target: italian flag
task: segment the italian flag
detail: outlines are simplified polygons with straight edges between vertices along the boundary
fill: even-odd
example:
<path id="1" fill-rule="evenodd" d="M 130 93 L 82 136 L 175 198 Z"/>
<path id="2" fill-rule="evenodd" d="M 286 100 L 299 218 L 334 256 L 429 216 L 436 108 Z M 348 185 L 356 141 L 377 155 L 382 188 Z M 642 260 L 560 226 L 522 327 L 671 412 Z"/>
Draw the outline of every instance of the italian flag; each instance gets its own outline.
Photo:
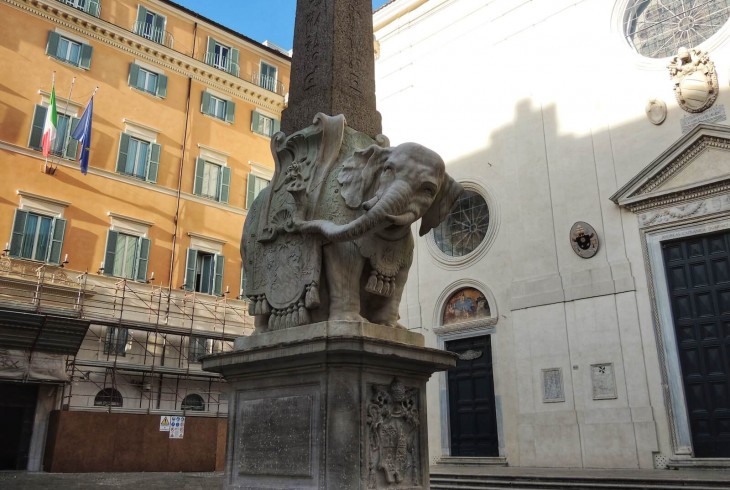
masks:
<path id="1" fill-rule="evenodd" d="M 52 145 L 56 138 L 57 128 L 57 112 L 55 92 L 55 83 L 53 84 L 51 93 L 50 104 L 46 113 L 42 137 L 42 152 L 44 157 L 48 157 L 50 153 Z"/>

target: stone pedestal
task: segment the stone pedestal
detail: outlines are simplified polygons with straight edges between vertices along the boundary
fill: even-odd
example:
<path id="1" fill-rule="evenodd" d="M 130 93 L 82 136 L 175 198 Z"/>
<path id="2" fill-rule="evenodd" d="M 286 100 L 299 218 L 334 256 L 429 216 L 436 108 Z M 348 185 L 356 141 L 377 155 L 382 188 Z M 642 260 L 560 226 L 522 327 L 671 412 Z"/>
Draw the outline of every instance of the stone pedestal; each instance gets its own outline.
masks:
<path id="1" fill-rule="evenodd" d="M 203 359 L 204 370 L 222 373 L 230 384 L 226 484 L 229 489 L 328 489 L 332 490 L 428 488 L 426 382 L 432 373 L 455 366 L 456 356 L 451 353 L 423 347 L 423 336 L 405 330 L 367 323 L 331 321 L 238 338 L 235 351 Z"/>

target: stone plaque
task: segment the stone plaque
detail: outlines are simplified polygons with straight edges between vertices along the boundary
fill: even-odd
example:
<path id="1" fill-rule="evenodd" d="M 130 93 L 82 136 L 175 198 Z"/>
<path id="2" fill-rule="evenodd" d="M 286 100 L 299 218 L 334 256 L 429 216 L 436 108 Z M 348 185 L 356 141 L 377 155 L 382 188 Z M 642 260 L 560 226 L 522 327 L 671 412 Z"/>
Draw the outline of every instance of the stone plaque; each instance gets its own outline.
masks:
<path id="1" fill-rule="evenodd" d="M 680 121 L 683 134 L 688 132 L 700 123 L 717 123 L 726 120 L 726 113 L 724 105 L 718 105 L 701 113 L 685 115 Z"/>
<path id="2" fill-rule="evenodd" d="M 594 400 L 607 399 L 613 399 L 617 398 L 616 386 L 613 367 L 613 363 L 603 363 L 601 364 L 595 364 L 591 365 L 592 396 Z"/>
<path id="3" fill-rule="evenodd" d="M 543 403 L 564 402 L 565 400 L 562 372 L 561 368 L 550 368 L 542 370 L 543 396 Z"/>
<path id="4" fill-rule="evenodd" d="M 238 467 L 239 474 L 276 476 L 281 477 L 299 477 L 312 475 L 312 422 L 313 400 L 310 395 L 264 398 L 239 401 L 239 411 L 240 428 L 237 435 L 240 452 Z"/>

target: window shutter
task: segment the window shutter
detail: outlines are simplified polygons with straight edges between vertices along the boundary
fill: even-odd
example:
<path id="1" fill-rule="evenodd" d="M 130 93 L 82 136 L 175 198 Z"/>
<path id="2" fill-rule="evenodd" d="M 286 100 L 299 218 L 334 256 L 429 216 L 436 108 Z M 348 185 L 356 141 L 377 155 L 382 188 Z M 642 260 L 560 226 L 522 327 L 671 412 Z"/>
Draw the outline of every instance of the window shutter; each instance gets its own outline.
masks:
<path id="1" fill-rule="evenodd" d="M 47 108 L 40 105 L 35 105 L 34 114 L 32 123 L 30 136 L 28 145 L 29 147 L 40 151 L 42 147 L 42 138 Z"/>
<path id="2" fill-rule="evenodd" d="M 204 176 L 205 160 L 201 158 L 197 158 L 196 162 L 194 183 L 193 192 L 196 195 L 202 195 L 202 192 Z"/>
<path id="3" fill-rule="evenodd" d="M 135 33 L 141 35 L 144 29 L 147 12 L 147 9 L 140 4 L 138 7 L 138 12 L 136 22 L 136 28 Z"/>
<path id="4" fill-rule="evenodd" d="M 167 76 L 158 73 L 157 80 L 156 95 L 161 98 L 165 98 L 167 95 L 167 86 L 168 80 Z"/>
<path id="5" fill-rule="evenodd" d="M 46 50 L 46 54 L 54 57 L 58 59 L 58 47 L 59 41 L 61 36 L 57 33 L 53 31 L 50 31 Z"/>
<path id="6" fill-rule="evenodd" d="M 255 193 L 256 183 L 257 177 L 250 173 L 249 172 L 247 184 L 246 209 L 250 209 L 253 204 L 255 197 Z"/>
<path id="7" fill-rule="evenodd" d="M 51 235 L 51 243 L 49 249 L 49 255 L 47 261 L 52 264 L 60 264 L 61 260 L 61 254 L 66 224 L 66 220 L 61 218 L 55 218 L 53 221 L 53 229 Z"/>
<path id="8" fill-rule="evenodd" d="M 223 255 L 217 254 L 215 256 L 215 270 L 213 288 L 213 294 L 217 296 L 222 295 L 222 281 L 224 268 L 225 258 Z"/>
<path id="9" fill-rule="evenodd" d="M 88 1 L 87 8 L 86 12 L 96 17 L 99 17 L 100 13 L 100 4 L 99 0 L 86 0 Z"/>
<path id="10" fill-rule="evenodd" d="M 130 66 L 128 80 L 128 85 L 132 87 L 139 88 L 138 82 L 139 76 L 139 72 L 140 66 L 135 63 L 131 63 Z"/>
<path id="11" fill-rule="evenodd" d="M 150 143 L 149 162 L 148 160 L 147 173 L 146 180 L 155 184 L 157 180 L 159 162 L 161 150 L 161 145 L 154 143 Z"/>
<path id="12" fill-rule="evenodd" d="M 64 158 L 69 159 L 75 160 L 77 155 L 78 141 L 70 137 L 70 136 L 79 123 L 80 119 L 71 117 L 68 133 L 64 135 L 58 137 L 64 137 L 65 141 Z"/>
<path id="13" fill-rule="evenodd" d="M 130 136 L 125 133 L 121 133 L 120 144 L 116 170 L 118 172 L 124 172 L 126 166 L 128 151 L 130 140 Z"/>
<path id="14" fill-rule="evenodd" d="M 238 77 L 240 72 L 239 65 L 239 50 L 235 48 L 231 48 L 231 57 L 232 61 L 231 64 L 230 73 Z"/>
<path id="15" fill-rule="evenodd" d="M 259 129 L 260 115 L 257 111 L 253 111 L 252 114 L 252 123 L 251 128 L 252 132 L 258 132 Z"/>
<path id="16" fill-rule="evenodd" d="M 280 131 L 280 126 L 281 124 L 279 120 L 275 119 L 273 119 L 272 131 L 272 135 L 275 134 Z"/>
<path id="17" fill-rule="evenodd" d="M 220 189 L 220 202 L 228 203 L 230 190 L 231 171 L 230 167 L 222 166 Z"/>
<path id="18" fill-rule="evenodd" d="M 90 66 L 93 49 L 91 45 L 87 44 L 82 44 L 81 47 L 79 66 L 84 69 L 90 69 Z"/>
<path id="19" fill-rule="evenodd" d="M 191 248 L 187 248 L 186 264 L 186 268 L 184 285 L 184 289 L 188 291 L 193 291 L 195 288 L 196 267 L 197 255 L 197 251 Z"/>
<path id="20" fill-rule="evenodd" d="M 211 96 L 210 95 L 207 91 L 203 91 L 202 96 L 201 108 L 201 112 L 208 115 L 211 115 L 209 111 L 210 104 L 210 100 Z"/>
<path id="21" fill-rule="evenodd" d="M 147 273 L 149 258 L 150 241 L 148 238 L 140 237 L 139 240 L 139 253 L 137 258 L 136 271 L 136 275 L 135 279 L 138 281 L 145 282 L 147 281 Z"/>
<path id="22" fill-rule="evenodd" d="M 155 32 L 153 37 L 156 42 L 162 44 L 164 40 L 165 28 L 165 24 L 166 18 L 156 13 L 154 19 L 154 24 Z"/>
<path id="23" fill-rule="evenodd" d="M 19 257 L 22 247 L 25 224 L 28 212 L 16 208 L 15 213 L 13 227 L 11 237 L 9 256 Z"/>
<path id="24" fill-rule="evenodd" d="M 113 275 L 114 269 L 115 259 L 115 255 L 118 232 L 109 229 L 107 237 L 107 241 L 105 254 L 104 269 L 103 274 L 109 276 Z"/>
<path id="25" fill-rule="evenodd" d="M 233 123 L 234 122 L 235 114 L 235 103 L 232 101 L 228 100 L 227 102 L 226 100 L 226 108 L 225 121 L 229 123 Z"/>
<path id="26" fill-rule="evenodd" d="M 211 37 L 209 35 L 207 45 L 206 59 L 206 63 L 210 64 L 210 65 L 214 64 L 215 60 L 214 55 L 215 57 L 215 40 Z"/>

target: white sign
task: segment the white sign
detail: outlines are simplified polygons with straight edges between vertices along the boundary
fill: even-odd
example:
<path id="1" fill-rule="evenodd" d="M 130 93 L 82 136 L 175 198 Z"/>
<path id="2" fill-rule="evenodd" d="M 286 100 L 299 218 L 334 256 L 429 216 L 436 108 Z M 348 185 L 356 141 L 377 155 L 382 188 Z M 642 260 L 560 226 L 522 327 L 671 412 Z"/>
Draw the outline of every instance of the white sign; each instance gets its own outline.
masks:
<path id="1" fill-rule="evenodd" d="M 170 421 L 169 438 L 178 439 L 182 439 L 184 435 L 185 416 L 170 416 Z"/>
<path id="2" fill-rule="evenodd" d="M 160 423 L 159 430 L 162 431 L 169 432 L 170 428 L 170 417 L 168 416 L 161 416 L 160 419 Z"/>

